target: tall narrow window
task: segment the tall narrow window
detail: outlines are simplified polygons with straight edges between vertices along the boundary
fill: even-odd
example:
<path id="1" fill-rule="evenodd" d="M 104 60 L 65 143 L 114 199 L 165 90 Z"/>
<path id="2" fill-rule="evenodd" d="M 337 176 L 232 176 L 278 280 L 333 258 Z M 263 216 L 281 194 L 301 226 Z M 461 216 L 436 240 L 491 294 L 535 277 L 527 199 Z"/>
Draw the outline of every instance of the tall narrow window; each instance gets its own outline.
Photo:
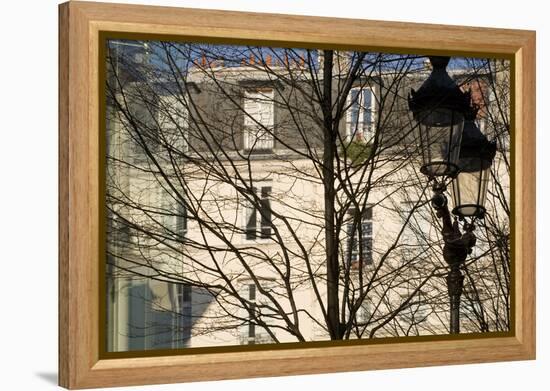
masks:
<path id="1" fill-rule="evenodd" d="M 244 106 L 245 115 L 244 120 L 244 149 L 249 150 L 264 151 L 273 149 L 274 143 L 273 133 L 274 125 L 274 95 L 273 90 L 263 90 L 261 91 L 248 91 L 245 93 Z"/>
<path id="2" fill-rule="evenodd" d="M 276 318 L 273 311 L 268 308 L 270 302 L 267 297 L 260 291 L 259 286 L 263 290 L 271 291 L 274 289 L 272 280 L 259 278 L 260 286 L 250 280 L 244 281 L 239 290 L 240 296 L 248 303 L 240 309 L 240 315 L 243 321 L 239 334 L 239 344 L 261 344 L 274 342 L 272 336 L 267 332 L 263 326 Z"/>
<path id="3" fill-rule="evenodd" d="M 175 326 L 172 339 L 176 348 L 185 347 L 188 343 L 191 337 L 192 321 L 192 286 L 185 284 L 174 284 L 176 289 L 176 303 Z"/>
<path id="4" fill-rule="evenodd" d="M 254 240 L 259 238 L 264 239 L 271 237 L 271 210 L 270 199 L 272 188 L 271 186 L 252 187 L 254 195 L 251 195 L 252 199 L 252 202 L 248 201 L 245 207 L 245 218 L 246 224 L 245 231 L 247 240 Z"/>
<path id="5" fill-rule="evenodd" d="M 247 240 L 252 240 L 256 239 L 257 229 L 257 210 L 254 206 L 255 200 L 254 198 L 252 202 L 246 200 L 245 213 L 245 218 L 246 224 L 245 231 Z M 257 189 L 253 187 L 252 189 L 253 195 L 250 197 L 254 197 Z"/>
<path id="6" fill-rule="evenodd" d="M 261 238 L 266 239 L 271 236 L 271 209 L 270 202 L 269 198 L 271 193 L 271 186 L 265 186 L 261 188 L 261 202 L 260 200 L 261 208 L 261 214 L 260 218 L 261 224 L 260 223 L 261 228 L 261 232 L 260 234 Z"/>
<path id="7" fill-rule="evenodd" d="M 125 221 L 125 218 L 121 216 L 122 211 L 120 210 L 116 213 L 108 209 L 108 219 L 109 227 L 108 225 L 109 233 L 113 239 L 113 243 L 115 243 L 118 247 L 122 248 L 129 245 L 133 242 L 133 237 L 131 228 L 128 221 Z"/>
<path id="8" fill-rule="evenodd" d="M 182 98 L 178 96 L 166 96 L 160 101 L 157 117 L 158 123 L 163 137 L 162 142 L 166 144 L 165 148 L 173 153 L 180 153 L 187 152 L 188 148 L 187 132 L 188 118 L 187 109 Z"/>
<path id="9" fill-rule="evenodd" d="M 185 206 L 182 202 L 177 202 L 177 207 L 176 226 L 175 229 L 176 235 L 180 238 L 185 238 L 185 237 L 187 233 L 187 210 Z"/>
<path id="10" fill-rule="evenodd" d="M 374 137 L 375 105 L 376 103 L 373 89 L 366 86 L 352 88 L 348 96 L 348 109 L 346 115 L 346 137 L 348 141 L 356 140 L 368 142 Z"/>
<path id="11" fill-rule="evenodd" d="M 255 283 L 244 283 L 240 289 L 240 295 L 248 303 L 240 309 L 243 322 L 239 335 L 239 344 L 255 344 L 257 335 L 256 319 L 255 319 L 257 312 L 257 291 Z"/>
<path id="12" fill-rule="evenodd" d="M 372 264 L 373 260 L 373 232 L 372 211 L 372 207 L 370 207 L 365 209 L 359 220 L 356 216 L 356 212 L 352 210 L 349 222 L 347 224 L 346 231 L 348 244 L 346 258 L 351 262 L 351 266 L 357 268 L 361 263 L 363 266 Z"/>
<path id="13" fill-rule="evenodd" d="M 249 299 L 252 303 L 250 305 L 250 312 L 254 313 L 256 308 L 256 288 L 255 284 L 249 284 L 248 287 Z M 255 322 L 252 316 L 251 316 L 249 321 L 248 330 L 248 342 L 249 344 L 253 344 L 255 343 L 256 331 L 256 327 Z"/>
<path id="14" fill-rule="evenodd" d="M 151 156 L 157 154 L 160 149 L 161 142 L 159 135 L 159 128 L 157 125 L 158 107 L 142 102 L 130 101 L 120 114 L 122 124 L 127 134 L 129 145 L 129 155 L 133 158 L 135 163 L 142 163 L 148 160 Z"/>
<path id="15" fill-rule="evenodd" d="M 171 194 L 164 194 L 162 202 L 162 211 L 163 217 L 162 219 L 163 227 L 167 235 L 171 236 L 179 240 L 185 238 L 187 231 L 187 211 L 182 201 L 175 199 Z"/>

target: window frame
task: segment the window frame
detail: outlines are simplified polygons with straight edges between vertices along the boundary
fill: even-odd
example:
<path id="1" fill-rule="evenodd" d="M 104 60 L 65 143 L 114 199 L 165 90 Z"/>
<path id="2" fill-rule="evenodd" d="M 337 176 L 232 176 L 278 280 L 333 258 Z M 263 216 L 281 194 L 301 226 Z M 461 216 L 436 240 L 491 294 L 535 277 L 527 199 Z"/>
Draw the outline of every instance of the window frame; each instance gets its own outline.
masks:
<path id="1" fill-rule="evenodd" d="M 374 232 L 373 205 L 367 205 L 363 211 L 360 219 L 356 223 L 356 213 L 355 209 L 349 211 L 350 218 L 346 224 L 346 249 L 344 253 L 346 262 L 349 262 L 350 266 L 354 268 L 361 263 L 360 256 L 361 251 L 360 250 L 359 242 L 362 243 L 363 258 L 368 257 L 362 260 L 362 264 L 363 268 L 374 264 Z M 370 224 L 370 234 L 366 234 L 363 226 L 369 224 Z M 351 234 L 354 224 L 356 224 L 355 231 L 352 236 Z M 370 242 L 370 246 L 365 246 L 365 240 Z M 359 235 L 361 232 L 361 240 L 359 240 Z M 365 253 L 366 248 L 368 250 L 367 255 Z M 352 248 L 355 244 L 356 249 Z M 359 230 L 359 226 L 361 226 L 361 230 Z"/>
<path id="2" fill-rule="evenodd" d="M 181 152 L 185 153 L 189 152 L 189 142 L 188 138 L 189 130 L 189 117 L 188 108 L 181 102 L 179 98 L 172 95 L 162 95 L 156 111 L 156 119 L 160 132 L 164 138 L 168 135 L 175 136 L 178 141 L 178 148 Z M 173 126 L 168 128 L 163 127 L 164 122 Z M 180 128 L 184 137 L 178 137 L 182 135 L 176 133 Z M 166 110 L 170 116 L 164 115 Z M 179 143 L 179 142 L 181 142 L 181 149 Z M 177 143 L 169 143 L 173 145 Z"/>
<path id="3" fill-rule="evenodd" d="M 346 98 L 346 105 L 347 109 L 345 115 L 345 138 L 347 142 L 357 141 L 370 142 L 375 134 L 377 115 L 376 87 L 368 85 L 358 85 L 351 88 Z M 358 90 L 362 92 L 363 94 L 368 92 L 370 96 L 371 105 L 369 110 L 362 104 L 363 98 L 353 101 L 353 92 Z M 357 107 L 357 117 L 356 128 L 354 132 L 352 132 L 353 126 L 353 112 L 355 104 Z M 365 114 L 370 110 L 370 122 L 365 124 Z M 359 133 L 360 124 L 362 124 L 363 129 Z"/>
<path id="4" fill-rule="evenodd" d="M 270 219 L 267 225 L 263 224 L 266 219 L 254 205 L 249 200 L 245 198 L 243 204 L 243 211 L 242 216 L 243 220 L 244 242 L 270 242 L 273 234 L 272 224 L 273 226 L 272 204 L 273 182 L 260 182 L 251 187 L 258 198 L 261 205 L 265 199 L 268 203 L 267 211 L 268 209 Z M 254 231 L 249 228 L 249 211 L 253 209 L 252 213 L 255 217 Z M 263 196 L 263 189 L 267 189 L 268 187 L 270 190 L 265 198 Z M 249 237 L 250 232 L 255 232 L 254 237 Z"/>
<path id="5" fill-rule="evenodd" d="M 244 91 L 243 104 L 243 150 L 251 152 L 253 151 L 259 153 L 272 151 L 275 147 L 274 129 L 275 129 L 275 88 L 264 88 L 262 89 L 247 89 Z M 252 101 L 261 106 L 258 110 L 260 119 L 255 118 L 255 113 L 250 114 L 247 110 L 247 104 Z M 270 118 L 270 123 L 263 123 L 261 119 L 262 115 L 261 104 L 267 105 L 268 101 L 270 112 L 268 115 Z M 268 146 L 258 145 L 258 133 L 261 132 L 268 135 L 264 141 Z M 258 127 L 256 135 L 252 134 L 255 127 Z M 252 137 L 255 140 L 252 142 Z"/>
<path id="6" fill-rule="evenodd" d="M 173 339 L 174 348 L 188 347 L 191 338 L 191 334 L 193 323 L 193 290 L 191 285 L 182 283 L 174 283 L 175 301 L 178 313 L 174 317 L 174 331 L 180 332 L 180 327 L 182 328 L 181 333 L 183 333 L 183 328 L 186 327 L 185 314 L 184 316 L 183 311 L 188 311 L 189 319 L 189 335 L 184 342 L 184 340 Z M 186 292 L 188 296 L 186 299 Z"/>

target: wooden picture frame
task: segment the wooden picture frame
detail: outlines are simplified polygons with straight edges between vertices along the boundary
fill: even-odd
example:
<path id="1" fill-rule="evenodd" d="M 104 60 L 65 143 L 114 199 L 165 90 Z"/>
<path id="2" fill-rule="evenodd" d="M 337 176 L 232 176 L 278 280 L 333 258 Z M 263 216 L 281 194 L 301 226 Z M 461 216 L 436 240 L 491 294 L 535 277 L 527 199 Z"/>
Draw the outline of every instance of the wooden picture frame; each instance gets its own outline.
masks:
<path id="1" fill-rule="evenodd" d="M 281 15 L 70 1 L 59 6 L 59 318 L 59 384 L 69 389 L 304 374 L 531 359 L 535 359 L 535 175 L 535 32 L 515 30 Z M 513 61 L 513 89 L 515 106 L 511 116 L 515 131 L 513 244 L 515 302 L 513 306 L 515 325 L 511 333 L 495 338 L 423 340 L 422 338 L 367 344 L 331 344 L 249 351 L 207 352 L 149 357 L 105 358 L 100 355 L 100 307 L 99 303 L 101 243 L 100 236 L 100 169 L 99 76 L 100 34 L 106 31 L 118 33 L 149 34 L 203 40 L 213 39 L 225 42 L 255 42 L 284 45 L 294 44 L 360 48 L 373 50 L 430 54 L 453 53 L 460 55 L 485 55 L 506 56 Z"/>

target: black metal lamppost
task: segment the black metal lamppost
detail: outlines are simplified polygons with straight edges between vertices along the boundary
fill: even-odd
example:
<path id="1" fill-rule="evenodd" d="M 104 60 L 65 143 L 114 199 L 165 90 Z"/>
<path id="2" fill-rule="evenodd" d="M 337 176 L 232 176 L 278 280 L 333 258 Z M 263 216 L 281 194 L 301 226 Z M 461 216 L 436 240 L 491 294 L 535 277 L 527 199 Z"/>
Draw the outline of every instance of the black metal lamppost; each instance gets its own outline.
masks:
<path id="1" fill-rule="evenodd" d="M 496 151 L 496 143 L 488 141 L 474 122 L 478 109 L 472 105 L 470 92 L 463 92 L 448 74 L 446 68 L 449 62 L 449 57 L 433 56 L 428 58 L 432 65 L 432 72 L 417 92 L 413 89 L 409 97 L 409 107 L 417 124 L 423 163 L 420 170 L 432 184 L 433 196 L 431 202 L 438 217 L 442 219 L 443 256 L 450 269 L 446 278 L 450 302 L 450 334 L 458 334 L 460 330 L 459 311 L 464 277 L 460 269 L 466 258 L 472 251 L 476 241 L 474 233 L 476 219 L 483 218 L 485 213 L 484 205 L 490 170 Z M 449 182 L 451 182 L 454 207 L 451 214 L 445 194 Z M 459 227 L 459 220 L 464 222 L 462 232 Z"/>

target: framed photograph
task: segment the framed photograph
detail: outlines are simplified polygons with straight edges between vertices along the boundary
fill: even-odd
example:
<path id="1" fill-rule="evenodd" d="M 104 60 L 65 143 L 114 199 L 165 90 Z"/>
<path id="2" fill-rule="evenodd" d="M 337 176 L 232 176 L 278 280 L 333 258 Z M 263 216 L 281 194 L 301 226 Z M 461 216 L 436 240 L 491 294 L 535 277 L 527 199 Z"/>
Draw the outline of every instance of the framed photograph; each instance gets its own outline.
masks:
<path id="1" fill-rule="evenodd" d="M 59 235 L 60 315 L 59 384 L 69 389 L 531 359 L 535 359 L 535 32 L 528 31 L 111 4 L 72 1 L 60 5 L 60 188 Z"/>

